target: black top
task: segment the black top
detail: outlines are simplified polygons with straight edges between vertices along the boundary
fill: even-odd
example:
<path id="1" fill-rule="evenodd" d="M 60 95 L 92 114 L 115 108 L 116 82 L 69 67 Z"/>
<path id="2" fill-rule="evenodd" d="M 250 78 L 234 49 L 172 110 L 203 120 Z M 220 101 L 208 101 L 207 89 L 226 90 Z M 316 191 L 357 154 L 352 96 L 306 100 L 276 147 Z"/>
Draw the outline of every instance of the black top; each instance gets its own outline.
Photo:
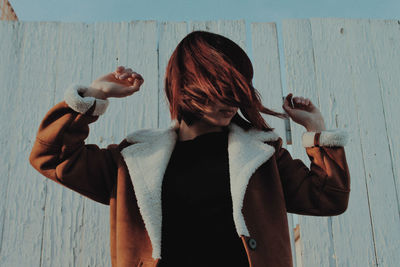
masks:
<path id="1" fill-rule="evenodd" d="M 249 265 L 243 244 L 235 229 L 232 211 L 232 200 L 230 188 L 227 145 L 229 128 L 224 127 L 222 132 L 211 132 L 200 135 L 193 139 L 177 142 L 166 170 L 162 187 L 162 250 L 160 263 L 162 267 L 171 266 L 177 267 L 182 266 L 188 267 L 201 266 L 227 266 L 248 267 Z"/>

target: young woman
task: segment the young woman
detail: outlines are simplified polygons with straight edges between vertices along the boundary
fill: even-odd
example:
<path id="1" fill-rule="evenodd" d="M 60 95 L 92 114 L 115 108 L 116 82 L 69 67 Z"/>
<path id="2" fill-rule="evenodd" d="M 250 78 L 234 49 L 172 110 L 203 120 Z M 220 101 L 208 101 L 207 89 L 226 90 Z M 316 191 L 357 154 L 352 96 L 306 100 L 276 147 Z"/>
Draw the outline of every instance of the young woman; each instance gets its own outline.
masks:
<path id="1" fill-rule="evenodd" d="M 64 100 L 53 107 L 45 116 L 40 126 L 30 157 L 31 165 L 46 177 L 96 201 L 110 206 L 111 248 L 112 266 L 220 266 L 287 267 L 292 265 L 287 212 L 307 215 L 324 216 L 339 215 L 347 209 L 350 189 L 350 177 L 344 150 L 348 133 L 340 129 L 326 130 L 322 116 L 317 107 L 307 98 L 287 96 L 282 106 L 287 114 L 278 113 L 263 106 L 258 93 L 252 85 L 253 71 L 252 64 L 244 51 L 232 41 L 220 35 L 203 31 L 193 31 L 178 44 L 169 61 L 165 76 L 165 90 L 173 123 L 167 129 L 144 129 L 133 132 L 118 144 L 112 144 L 105 148 L 83 142 L 89 134 L 89 124 L 95 122 L 106 110 L 109 97 L 127 97 L 138 91 L 145 80 L 130 68 L 119 67 L 113 72 L 96 79 L 89 87 L 73 85 L 65 91 Z M 260 113 L 291 119 L 307 128 L 301 140 L 312 163 L 309 169 L 300 159 L 293 159 L 282 145 L 282 139 L 266 123 Z"/>

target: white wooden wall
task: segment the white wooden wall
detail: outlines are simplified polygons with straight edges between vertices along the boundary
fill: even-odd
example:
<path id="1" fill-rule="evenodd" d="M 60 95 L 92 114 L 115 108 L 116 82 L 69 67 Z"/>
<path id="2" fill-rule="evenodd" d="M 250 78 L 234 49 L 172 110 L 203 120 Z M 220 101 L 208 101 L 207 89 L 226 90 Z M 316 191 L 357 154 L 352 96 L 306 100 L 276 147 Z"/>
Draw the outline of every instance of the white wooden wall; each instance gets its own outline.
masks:
<path id="1" fill-rule="evenodd" d="M 212 31 L 229 37 L 252 55 L 255 74 L 254 85 L 260 92 L 266 106 L 281 112 L 283 90 L 310 98 L 320 109 L 324 116 L 327 128 L 344 128 L 350 132 L 349 142 L 345 149 L 351 176 L 351 192 L 348 210 L 340 216 L 328 217 L 299 216 L 303 253 L 301 257 L 304 267 L 339 266 L 397 266 L 400 261 L 400 221 L 399 217 L 400 173 L 400 139 L 395 137 L 400 128 L 396 118 L 400 111 L 399 101 L 400 71 L 400 22 L 392 20 L 321 19 L 283 20 L 282 32 L 277 32 L 276 23 L 252 23 L 247 28 L 245 20 L 229 21 L 172 22 L 138 21 L 115 23 L 0 22 L 0 107 L 2 119 L 0 130 L 0 266 L 110 266 L 109 235 L 109 207 L 95 202 L 65 188 L 42 176 L 30 166 L 28 159 L 39 124 L 45 113 L 55 104 L 62 100 L 64 90 L 72 81 L 87 85 L 95 78 L 114 69 L 119 65 L 126 65 L 141 73 L 145 80 L 141 90 L 130 97 L 121 99 L 111 98 L 108 110 L 91 128 L 87 143 L 95 143 L 102 147 L 112 143 L 119 143 L 128 133 L 140 128 L 157 127 L 163 128 L 169 125 L 170 118 L 163 90 L 165 68 L 171 52 L 187 33 L 199 29 Z M 301 142 L 302 126 L 291 123 L 293 145 L 292 156 L 310 164 Z M 268 122 L 286 140 L 284 120 L 266 116 Z M 278 33 L 283 41 L 284 59 L 279 59 Z M 286 89 L 281 83 L 281 61 L 285 66 Z M 293 215 L 288 213 L 292 241 Z M 251 39 L 246 36 L 250 29 Z"/>

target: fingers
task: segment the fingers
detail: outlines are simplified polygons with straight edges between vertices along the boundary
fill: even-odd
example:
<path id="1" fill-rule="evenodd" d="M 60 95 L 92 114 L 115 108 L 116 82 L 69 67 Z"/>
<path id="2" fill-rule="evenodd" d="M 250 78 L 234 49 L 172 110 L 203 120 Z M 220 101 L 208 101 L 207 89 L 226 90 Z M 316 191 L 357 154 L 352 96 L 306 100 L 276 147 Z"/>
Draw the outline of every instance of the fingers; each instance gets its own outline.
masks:
<path id="1" fill-rule="evenodd" d="M 294 97 L 293 99 L 295 103 L 303 105 L 308 105 L 310 102 L 311 101 L 307 98 L 301 97 Z"/>
<path id="2" fill-rule="evenodd" d="M 284 101 L 284 103 L 282 106 L 285 111 L 289 112 L 294 108 L 299 108 L 297 107 L 304 108 L 313 108 L 313 105 L 310 99 L 299 96 L 300 97 L 291 97 L 294 95 L 291 93 L 289 94 L 288 94 Z"/>
<path id="3" fill-rule="evenodd" d="M 282 106 L 285 111 L 289 113 L 293 107 L 292 104 L 292 93 L 291 93 L 287 95 L 284 100 L 284 104 Z"/>
<path id="4" fill-rule="evenodd" d="M 120 79 L 125 79 L 129 77 L 133 72 L 134 71 L 130 68 L 126 68 L 122 74 L 120 75 Z"/>
<path id="5" fill-rule="evenodd" d="M 143 80 L 143 77 L 139 74 L 135 72 L 133 72 L 133 73 L 127 76 L 126 76 L 129 82 L 133 82 L 135 80 Z"/>
<path id="6" fill-rule="evenodd" d="M 143 77 L 139 74 L 136 72 L 135 72 L 130 68 L 126 68 L 123 66 L 118 66 L 115 72 L 114 73 L 116 79 L 122 80 L 126 80 L 131 83 L 132 83 L 136 80 L 143 80 Z"/>
<path id="7" fill-rule="evenodd" d="M 302 97 L 294 97 L 293 99 L 293 103 L 297 105 L 297 106 L 301 106 L 305 107 L 312 106 L 312 103 L 310 99 Z"/>
<path id="8" fill-rule="evenodd" d="M 114 72 L 113 72 L 116 76 L 116 78 L 118 78 L 123 75 L 126 74 L 131 74 L 133 72 L 131 68 L 126 68 L 123 66 L 118 66 Z"/>
<path id="9" fill-rule="evenodd" d="M 115 72 L 114 70 L 114 74 L 117 79 L 124 79 L 131 74 L 132 74 L 132 69 L 130 68 L 126 68 L 123 66 L 118 66 L 116 70 Z"/>
<path id="10" fill-rule="evenodd" d="M 123 72 L 125 68 L 123 67 L 125 66 L 118 66 L 116 70 L 117 73 L 119 73 Z"/>
<path id="11" fill-rule="evenodd" d="M 139 91 L 140 87 L 143 83 L 144 81 L 143 79 L 139 80 L 140 79 L 135 79 L 135 81 L 134 81 L 132 86 L 126 87 L 128 88 L 128 92 L 127 92 L 129 95 L 137 91 Z"/>

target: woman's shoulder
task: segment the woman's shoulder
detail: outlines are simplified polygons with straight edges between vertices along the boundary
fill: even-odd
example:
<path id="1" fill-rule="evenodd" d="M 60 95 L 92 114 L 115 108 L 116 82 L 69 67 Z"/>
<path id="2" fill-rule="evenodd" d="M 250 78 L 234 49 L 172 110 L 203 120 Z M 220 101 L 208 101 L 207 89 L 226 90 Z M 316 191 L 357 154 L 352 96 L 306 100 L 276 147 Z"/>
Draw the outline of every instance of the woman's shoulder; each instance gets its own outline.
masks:
<path id="1" fill-rule="evenodd" d="M 174 122 L 167 127 L 163 128 L 145 128 L 136 130 L 131 132 L 122 140 L 118 146 L 120 150 L 122 150 L 127 147 L 134 144 L 139 143 L 146 143 L 150 144 L 162 141 L 168 143 L 174 140 L 176 134 L 175 129 L 176 131 L 177 124 Z"/>

